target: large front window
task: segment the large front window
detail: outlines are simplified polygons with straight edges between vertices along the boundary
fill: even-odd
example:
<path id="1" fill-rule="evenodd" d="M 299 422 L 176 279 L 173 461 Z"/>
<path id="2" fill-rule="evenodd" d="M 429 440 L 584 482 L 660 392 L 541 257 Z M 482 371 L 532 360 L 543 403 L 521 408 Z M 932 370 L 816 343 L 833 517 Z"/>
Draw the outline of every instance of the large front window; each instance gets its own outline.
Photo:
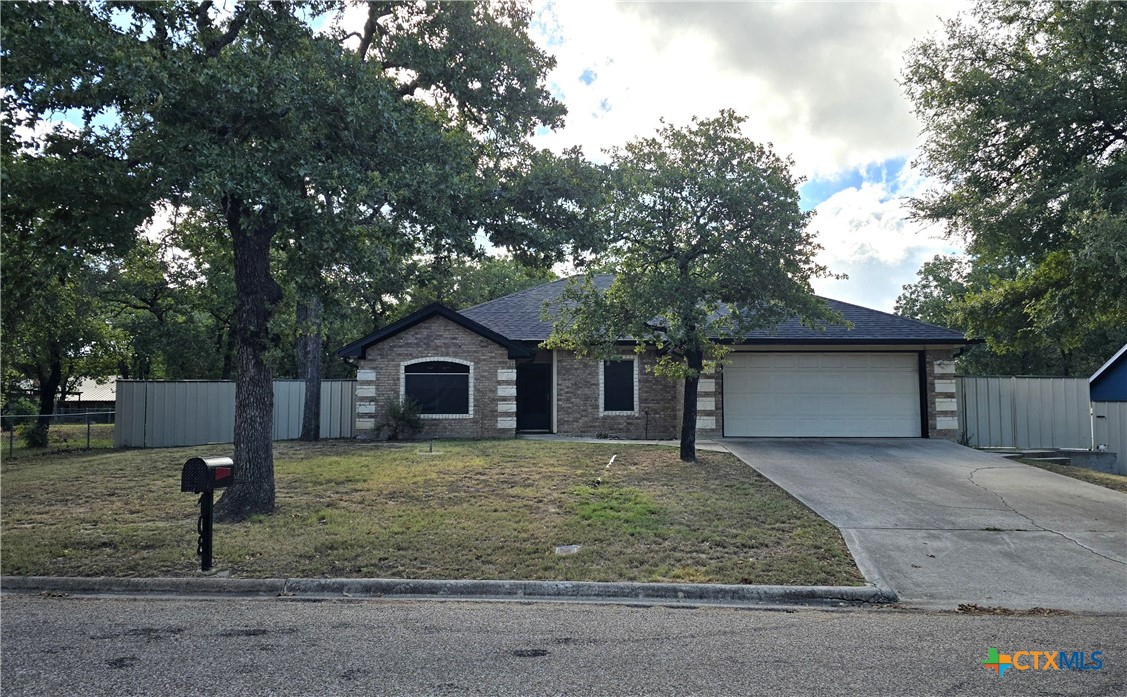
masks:
<path id="1" fill-rule="evenodd" d="M 404 365 L 404 397 L 412 399 L 419 404 L 422 415 L 470 415 L 470 366 L 446 361 L 428 361 Z"/>

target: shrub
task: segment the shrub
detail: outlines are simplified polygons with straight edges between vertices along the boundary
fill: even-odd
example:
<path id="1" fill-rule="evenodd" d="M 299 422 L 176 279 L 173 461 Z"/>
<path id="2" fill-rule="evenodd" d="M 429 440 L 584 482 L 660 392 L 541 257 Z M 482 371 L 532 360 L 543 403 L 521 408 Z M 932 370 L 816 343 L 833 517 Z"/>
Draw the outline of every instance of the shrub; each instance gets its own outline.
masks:
<path id="1" fill-rule="evenodd" d="M 27 447 L 40 448 L 47 447 L 49 443 L 49 424 L 42 424 L 37 420 L 24 423 L 17 427 L 17 432 L 24 441 Z"/>
<path id="2" fill-rule="evenodd" d="M 421 417 L 421 409 L 417 402 L 408 397 L 401 401 L 397 398 L 393 398 L 386 403 L 384 413 L 384 421 L 376 425 L 377 434 L 386 430 L 388 441 L 397 441 L 411 438 L 425 427 L 424 421 Z"/>

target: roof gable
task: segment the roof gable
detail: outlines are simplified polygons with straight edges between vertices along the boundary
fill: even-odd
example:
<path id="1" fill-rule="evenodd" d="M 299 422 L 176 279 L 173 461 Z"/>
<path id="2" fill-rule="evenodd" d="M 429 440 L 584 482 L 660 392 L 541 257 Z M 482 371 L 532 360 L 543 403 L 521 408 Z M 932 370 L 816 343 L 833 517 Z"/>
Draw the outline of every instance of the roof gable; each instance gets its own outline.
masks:
<path id="1" fill-rule="evenodd" d="M 338 350 L 338 356 L 350 358 L 363 358 L 368 348 L 415 326 L 426 320 L 436 316 L 446 319 L 507 349 L 509 358 L 524 358 L 532 355 L 532 350 L 481 324 L 439 303 L 434 303 L 410 315 Z"/>
<path id="2" fill-rule="evenodd" d="M 1114 355 L 1089 378 L 1090 397 L 1091 401 L 1127 401 L 1127 343 Z"/>
<path id="3" fill-rule="evenodd" d="M 823 330 L 807 328 L 796 319 L 786 321 L 773 330 L 755 330 L 747 336 L 748 343 L 765 344 L 803 343 L 812 344 L 892 344 L 917 343 L 960 345 L 971 343 L 962 333 L 911 319 L 827 298 L 821 298 L 833 309 L 854 325 L 851 329 L 841 325 L 829 325 Z M 541 309 L 545 303 L 557 300 L 570 279 L 563 279 L 508 295 L 461 311 L 463 315 L 515 341 L 540 342 L 548 338 L 552 330 L 552 323 L 541 320 Z M 599 274 L 593 279 L 597 288 L 607 289 L 613 281 L 614 274 Z"/>

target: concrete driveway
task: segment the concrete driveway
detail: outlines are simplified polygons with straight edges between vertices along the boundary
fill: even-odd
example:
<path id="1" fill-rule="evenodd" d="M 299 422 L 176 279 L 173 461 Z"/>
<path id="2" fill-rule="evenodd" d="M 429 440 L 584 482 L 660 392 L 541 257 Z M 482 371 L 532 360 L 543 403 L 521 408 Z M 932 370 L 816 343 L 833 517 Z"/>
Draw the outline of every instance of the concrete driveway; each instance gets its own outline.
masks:
<path id="1" fill-rule="evenodd" d="M 904 603 L 931 608 L 953 608 L 965 603 L 1020 609 L 1042 607 L 1091 612 L 1127 612 L 1127 495 L 941 440 L 907 439 L 725 439 L 721 442 L 740 458 L 838 527 L 863 573 L 871 582 L 893 588 Z"/>

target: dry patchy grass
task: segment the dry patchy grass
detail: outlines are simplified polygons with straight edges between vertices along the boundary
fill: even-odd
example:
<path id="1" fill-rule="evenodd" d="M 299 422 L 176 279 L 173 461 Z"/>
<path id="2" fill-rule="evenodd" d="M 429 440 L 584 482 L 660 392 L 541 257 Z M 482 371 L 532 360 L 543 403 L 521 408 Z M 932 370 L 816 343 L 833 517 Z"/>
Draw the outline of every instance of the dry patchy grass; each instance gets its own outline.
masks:
<path id="1" fill-rule="evenodd" d="M 864 583 L 837 530 L 731 455 L 701 451 L 698 465 L 683 465 L 672 448 L 517 440 L 436 443 L 433 455 L 424 444 L 393 445 L 330 441 L 317 444 L 281 443 L 276 445 L 277 507 L 274 514 L 216 528 L 216 567 L 242 577 L 372 577 L 667 581 L 774 584 L 857 584 Z M 181 463 L 204 448 L 173 449 L 70 453 L 8 461 L 3 465 L 2 542 L 0 557 L 4 574 L 84 576 L 180 576 L 197 574 L 195 496 L 178 492 Z M 580 544 L 577 555 L 557 556 L 554 545 Z M 201 454 L 231 454 L 228 445 Z"/>
<path id="2" fill-rule="evenodd" d="M 1101 486 L 1117 491 L 1127 493 L 1127 476 L 1102 472 L 1085 468 L 1046 462 L 1023 458 L 1020 462 L 1052 472 Z"/>

